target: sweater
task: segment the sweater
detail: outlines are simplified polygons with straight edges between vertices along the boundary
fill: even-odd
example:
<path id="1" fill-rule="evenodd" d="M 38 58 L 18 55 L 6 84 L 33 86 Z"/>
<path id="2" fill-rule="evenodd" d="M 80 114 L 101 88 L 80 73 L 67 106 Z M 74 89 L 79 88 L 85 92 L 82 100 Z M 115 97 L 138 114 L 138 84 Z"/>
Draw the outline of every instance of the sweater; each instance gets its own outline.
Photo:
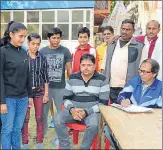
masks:
<path id="1" fill-rule="evenodd" d="M 64 96 L 63 101 L 64 99 L 64 106 L 69 110 L 73 107 L 85 109 L 88 115 L 94 113 L 99 112 L 99 105 L 103 104 L 106 105 L 108 104 L 109 94 L 109 88 L 108 81 L 105 76 L 97 72 L 95 72 L 91 79 L 86 83 L 84 81 L 81 75 L 81 72 L 80 72 L 70 75 L 69 79 L 66 84 Z"/>

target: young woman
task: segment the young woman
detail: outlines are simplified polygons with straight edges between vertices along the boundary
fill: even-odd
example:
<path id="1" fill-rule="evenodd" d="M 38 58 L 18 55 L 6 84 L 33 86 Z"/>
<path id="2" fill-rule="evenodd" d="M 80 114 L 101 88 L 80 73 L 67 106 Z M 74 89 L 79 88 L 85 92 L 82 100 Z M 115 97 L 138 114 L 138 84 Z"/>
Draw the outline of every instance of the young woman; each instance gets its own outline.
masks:
<path id="1" fill-rule="evenodd" d="M 34 104 L 35 112 L 35 116 L 37 124 L 37 136 L 36 140 L 37 144 L 37 149 L 43 149 L 43 144 L 42 146 L 43 140 L 43 104 L 48 102 L 48 79 L 47 66 L 47 62 L 45 58 L 40 54 L 39 49 L 41 41 L 41 37 L 36 33 L 32 33 L 27 37 L 28 41 L 28 48 L 29 48 L 27 53 L 29 57 L 29 65 L 32 81 L 33 100 L 31 101 L 31 105 L 29 105 L 27 111 L 23 129 L 22 130 L 22 137 L 23 149 L 28 149 L 28 124 L 30 116 L 30 109 Z"/>
<path id="2" fill-rule="evenodd" d="M 13 22 L 9 28 L 9 33 L 7 36 L 8 41 L 7 45 L 6 45 L 2 47 L 0 52 L 1 60 L 1 81 L 0 86 L 1 84 L 0 105 L 1 113 L 2 129 L 1 133 L 2 141 L 2 149 L 20 149 L 21 131 L 24 121 L 28 105 L 28 98 L 30 103 L 31 100 L 32 102 L 32 89 L 30 76 L 28 64 L 28 58 L 26 53 L 21 47 L 24 41 L 27 34 L 27 30 L 25 26 L 21 23 Z"/>
<path id="3" fill-rule="evenodd" d="M 10 27 L 13 22 L 14 24 L 14 21 L 10 21 L 7 25 L 7 27 L 2 38 L 1 40 L 0 38 L 0 48 L 6 45 L 9 41 L 8 37 L 9 35 L 8 31 L 9 33 L 9 27 Z M 1 132 L 2 124 L 1 119 L 0 117 L 0 134 Z M 0 138 L 0 146 L 1 144 L 1 136 Z"/>

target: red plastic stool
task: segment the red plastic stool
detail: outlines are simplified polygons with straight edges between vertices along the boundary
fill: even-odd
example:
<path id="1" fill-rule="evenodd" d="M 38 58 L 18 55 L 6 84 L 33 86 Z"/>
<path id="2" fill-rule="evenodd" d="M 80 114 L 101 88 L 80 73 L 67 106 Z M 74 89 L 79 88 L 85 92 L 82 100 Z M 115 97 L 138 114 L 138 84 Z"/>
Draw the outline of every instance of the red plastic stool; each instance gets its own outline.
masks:
<path id="1" fill-rule="evenodd" d="M 109 150 L 110 148 L 110 142 L 106 137 L 105 146 L 105 150 Z"/>
<path id="2" fill-rule="evenodd" d="M 85 131 L 86 129 L 86 125 L 85 124 L 75 123 L 70 123 L 66 124 L 67 127 L 74 130 L 72 131 L 73 133 L 73 144 L 77 145 L 78 144 L 79 132 L 81 131 Z M 97 149 L 97 145 L 98 137 L 97 134 L 92 143 L 92 149 Z"/>
<path id="3" fill-rule="evenodd" d="M 66 126 L 71 129 L 74 129 L 72 130 L 73 134 L 72 133 L 73 137 L 73 144 L 77 145 L 78 143 L 79 133 L 80 131 L 84 131 L 86 130 L 86 126 L 85 124 L 75 123 L 67 123 Z M 94 139 L 92 143 L 92 149 L 97 149 L 98 138 L 98 134 L 97 134 Z M 106 137 L 105 149 L 109 149 L 110 147 L 110 143 L 108 139 Z M 65 109 L 64 105 L 62 105 L 61 108 L 62 110 Z M 108 105 L 110 105 L 110 99 L 108 102 Z M 58 149 L 60 149 L 60 146 L 58 146 Z M 100 144 L 100 149 L 101 147 L 101 142 Z"/>

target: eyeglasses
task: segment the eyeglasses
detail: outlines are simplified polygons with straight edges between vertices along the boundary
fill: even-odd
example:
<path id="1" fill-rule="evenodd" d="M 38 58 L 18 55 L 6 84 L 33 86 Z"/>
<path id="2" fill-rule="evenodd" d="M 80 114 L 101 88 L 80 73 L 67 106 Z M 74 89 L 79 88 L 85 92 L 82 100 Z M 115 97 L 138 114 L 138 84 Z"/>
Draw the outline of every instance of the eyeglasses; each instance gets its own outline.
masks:
<path id="1" fill-rule="evenodd" d="M 148 74 L 153 72 L 149 71 L 141 70 L 139 67 L 138 72 L 140 73 L 144 73 L 142 74 L 146 75 Z"/>

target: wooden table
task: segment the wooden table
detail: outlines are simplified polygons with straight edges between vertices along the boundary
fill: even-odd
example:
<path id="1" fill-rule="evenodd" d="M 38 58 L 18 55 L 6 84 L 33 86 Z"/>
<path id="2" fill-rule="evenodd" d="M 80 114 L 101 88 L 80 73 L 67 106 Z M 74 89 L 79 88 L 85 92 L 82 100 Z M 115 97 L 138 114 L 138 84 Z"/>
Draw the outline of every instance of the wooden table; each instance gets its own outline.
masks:
<path id="1" fill-rule="evenodd" d="M 154 109 L 152 113 L 128 113 L 113 107 L 109 106 L 100 106 L 100 110 L 101 114 L 100 122 L 101 126 L 103 119 L 107 125 L 110 129 L 113 134 L 113 136 L 118 145 L 119 149 L 162 149 L 162 109 Z M 101 127 L 99 129 L 99 134 L 101 134 Z M 100 140 L 101 135 L 99 135 L 99 142 Z M 99 143 L 98 142 L 98 145 L 99 147 Z"/>

